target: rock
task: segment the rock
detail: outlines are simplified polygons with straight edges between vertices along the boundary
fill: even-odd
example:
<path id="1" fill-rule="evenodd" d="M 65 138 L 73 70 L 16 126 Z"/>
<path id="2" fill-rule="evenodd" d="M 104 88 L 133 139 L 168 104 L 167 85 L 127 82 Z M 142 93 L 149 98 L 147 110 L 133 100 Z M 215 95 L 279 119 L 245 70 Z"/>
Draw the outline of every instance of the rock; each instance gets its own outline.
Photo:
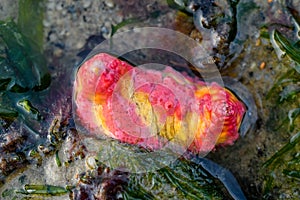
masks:
<path id="1" fill-rule="evenodd" d="M 54 56 L 57 57 L 62 57 L 63 54 L 63 50 L 59 48 L 56 48 L 53 53 Z"/>
<path id="2" fill-rule="evenodd" d="M 60 3 L 56 5 L 56 9 L 57 11 L 61 11 L 63 9 L 63 5 L 64 4 Z"/>
<path id="3" fill-rule="evenodd" d="M 85 0 L 83 4 L 83 8 L 88 8 L 92 5 L 92 1 L 90 0 Z"/>
<path id="4" fill-rule="evenodd" d="M 56 33 L 51 33 L 49 36 L 49 41 L 51 42 L 55 42 L 59 39 L 58 38 Z"/>
<path id="5" fill-rule="evenodd" d="M 111 0 L 106 0 L 105 3 L 109 8 L 113 8 L 115 6 L 113 1 Z"/>
<path id="6" fill-rule="evenodd" d="M 55 8 L 55 2 L 49 2 L 47 5 L 47 9 L 52 10 L 56 9 Z"/>

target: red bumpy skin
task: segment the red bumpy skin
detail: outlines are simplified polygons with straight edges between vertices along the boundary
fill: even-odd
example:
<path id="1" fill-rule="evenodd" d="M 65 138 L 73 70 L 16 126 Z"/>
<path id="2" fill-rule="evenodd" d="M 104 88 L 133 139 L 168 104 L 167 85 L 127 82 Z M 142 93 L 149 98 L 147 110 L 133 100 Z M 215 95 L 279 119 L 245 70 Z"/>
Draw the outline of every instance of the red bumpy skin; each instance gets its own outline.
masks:
<path id="1" fill-rule="evenodd" d="M 215 83 L 207 84 L 197 79 L 185 76 L 169 67 L 161 71 L 138 68 L 105 53 L 100 53 L 87 60 L 78 70 L 74 86 L 75 120 L 88 134 L 96 136 L 106 136 L 114 138 L 122 142 L 138 145 L 151 150 L 159 149 L 171 143 L 189 150 L 195 153 L 208 153 L 217 145 L 231 145 L 238 137 L 238 131 L 244 114 L 246 110 L 245 106 L 228 90 Z"/>

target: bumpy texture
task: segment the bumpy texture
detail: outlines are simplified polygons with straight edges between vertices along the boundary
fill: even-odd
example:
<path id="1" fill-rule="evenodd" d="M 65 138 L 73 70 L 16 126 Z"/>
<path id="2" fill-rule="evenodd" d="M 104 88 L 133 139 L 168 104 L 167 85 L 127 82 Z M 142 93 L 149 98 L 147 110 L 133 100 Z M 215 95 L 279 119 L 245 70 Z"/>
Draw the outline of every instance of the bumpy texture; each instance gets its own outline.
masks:
<path id="1" fill-rule="evenodd" d="M 196 153 L 206 153 L 210 151 L 217 145 L 223 145 L 232 144 L 238 137 L 238 130 L 246 110 L 244 105 L 228 90 L 215 83 L 206 83 L 194 78 L 183 75 L 169 67 L 162 70 L 146 69 L 132 66 L 123 61 L 104 53 L 100 53 L 87 60 L 78 70 L 74 86 L 75 122 L 89 134 L 95 136 L 108 136 L 123 142 L 140 146 L 152 150 L 157 150 L 169 145 L 178 146 Z"/>

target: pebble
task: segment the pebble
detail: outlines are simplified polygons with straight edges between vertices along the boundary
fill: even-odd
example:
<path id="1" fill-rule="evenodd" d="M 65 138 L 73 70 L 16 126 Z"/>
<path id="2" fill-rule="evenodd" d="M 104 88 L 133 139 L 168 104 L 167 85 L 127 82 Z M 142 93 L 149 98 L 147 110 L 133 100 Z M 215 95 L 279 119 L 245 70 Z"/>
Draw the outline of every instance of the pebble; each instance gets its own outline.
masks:
<path id="1" fill-rule="evenodd" d="M 108 34 L 109 32 L 108 28 L 104 26 L 102 26 L 101 29 L 101 33 L 104 34 Z"/>
<path id="2" fill-rule="evenodd" d="M 74 5 L 69 5 L 71 6 L 67 6 L 67 12 L 72 14 L 76 12 L 76 9 Z"/>
<path id="3" fill-rule="evenodd" d="M 55 42 L 59 39 L 58 38 L 56 34 L 57 33 L 51 33 L 49 36 L 49 41 L 51 42 Z"/>
<path id="4" fill-rule="evenodd" d="M 55 48 L 53 52 L 54 57 L 57 57 L 58 58 L 63 56 L 63 50 L 60 48 Z"/>
<path id="5" fill-rule="evenodd" d="M 52 52 L 58 57 L 67 55 L 70 50 L 78 50 L 83 47 L 87 38 L 92 35 L 102 34 L 104 38 L 110 38 L 111 24 L 115 25 L 123 21 L 125 17 L 121 11 L 120 13 L 119 1 L 111 0 L 103 0 L 99 1 L 87 0 L 82 1 L 62 0 L 47 0 L 46 6 L 45 19 L 43 22 L 44 26 L 45 37 L 50 37 L 45 46 L 46 49 L 52 49 Z M 57 48 L 56 44 L 63 41 L 64 43 L 63 55 L 59 49 L 55 50 Z M 130 5 L 137 2 L 134 0 L 128 0 Z M 48 35 L 49 32 L 56 34 L 53 35 Z"/>
<path id="6" fill-rule="evenodd" d="M 49 20 L 43 20 L 43 23 L 44 27 L 50 27 L 51 24 Z"/>
<path id="7" fill-rule="evenodd" d="M 114 6 L 114 2 L 111 0 L 106 0 L 105 3 L 109 8 L 113 8 Z"/>
<path id="8" fill-rule="evenodd" d="M 87 167 L 91 169 L 95 169 L 97 166 L 96 161 L 94 157 L 88 156 L 90 157 L 86 158 L 86 163 Z"/>
<path id="9" fill-rule="evenodd" d="M 57 3 L 53 2 L 48 2 L 47 7 L 47 9 L 52 10 L 56 9 L 55 8 L 55 4 Z"/>
<path id="10" fill-rule="evenodd" d="M 63 10 L 63 4 L 62 3 L 58 3 L 57 5 L 56 3 L 56 10 L 59 11 Z"/>
<path id="11" fill-rule="evenodd" d="M 85 0 L 83 4 L 83 8 L 89 8 L 91 6 L 92 2 L 92 0 Z"/>
<path id="12" fill-rule="evenodd" d="M 77 42 L 75 48 L 78 49 L 82 48 L 84 46 L 85 42 L 85 41 L 80 40 L 78 41 Z"/>

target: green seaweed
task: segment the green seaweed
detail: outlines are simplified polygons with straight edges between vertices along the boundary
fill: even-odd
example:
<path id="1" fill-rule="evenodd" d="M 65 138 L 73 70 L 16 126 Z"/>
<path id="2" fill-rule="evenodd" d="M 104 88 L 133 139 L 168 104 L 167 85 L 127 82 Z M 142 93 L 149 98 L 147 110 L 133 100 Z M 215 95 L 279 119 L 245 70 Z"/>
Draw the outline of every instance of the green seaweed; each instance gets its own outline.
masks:
<path id="1" fill-rule="evenodd" d="M 293 178 L 295 178 L 300 179 L 300 170 L 292 170 L 285 169 L 283 170 L 283 174 L 284 174 Z"/>
<path id="2" fill-rule="evenodd" d="M 44 5 L 44 0 L 38 0 L 40 1 L 32 0 L 19 0 L 18 22 L 17 23 L 20 30 L 24 36 L 30 40 L 30 45 L 36 45 L 37 50 L 41 52 L 43 51 L 43 24 L 44 12 L 45 8 Z"/>
<path id="3" fill-rule="evenodd" d="M 271 192 L 274 186 L 273 187 L 274 182 L 274 178 L 275 180 L 274 175 L 275 177 L 274 173 L 271 173 L 270 175 L 265 178 L 264 183 L 265 181 L 264 186 L 264 190 L 265 196 Z"/>
<path id="4" fill-rule="evenodd" d="M 2 51 L 2 62 L 0 62 L 0 70 L 1 72 L 0 79 L 11 79 L 11 88 L 15 87 L 22 88 L 22 90 L 10 90 L 16 92 L 25 92 L 31 89 L 38 91 L 47 88 L 50 84 L 48 79 L 44 77 L 49 76 L 47 69 L 46 62 L 44 57 L 39 50 L 29 43 L 29 42 L 22 34 L 18 29 L 17 25 L 13 21 L 9 20 L 10 21 L 0 21 L 0 44 Z"/>
<path id="5" fill-rule="evenodd" d="M 282 35 L 279 31 L 275 30 L 274 33 L 274 38 L 275 40 L 280 46 L 287 54 L 289 57 L 295 61 L 300 64 L 300 48 L 297 47 L 297 45 L 293 45 L 289 40 Z"/>
<path id="6" fill-rule="evenodd" d="M 2 192 L 2 196 L 3 198 L 11 196 L 15 193 L 15 190 L 13 189 L 7 189 Z"/>
<path id="7" fill-rule="evenodd" d="M 119 23 L 115 25 L 111 25 L 111 37 L 121 28 L 127 25 L 128 25 L 140 22 L 141 20 L 141 19 L 136 17 L 134 18 L 130 18 L 126 19 Z"/>
<path id="8" fill-rule="evenodd" d="M 0 91 L 5 91 L 8 85 L 11 81 L 11 78 L 3 78 L 5 79 L 1 79 L 0 82 Z"/>
<path id="9" fill-rule="evenodd" d="M 47 69 L 47 65 L 46 60 L 43 54 L 43 23 L 44 1 L 26 0 L 19 0 L 19 9 L 18 13 L 19 15 L 17 25 L 13 20 L 0 21 L 0 91 L 6 89 L 6 90 L 18 93 L 23 92 L 27 92 L 28 90 L 39 91 L 46 89 L 50 85 L 51 79 Z"/>
<path id="10" fill-rule="evenodd" d="M 297 94 L 299 94 L 300 90 L 300 86 L 297 84 L 290 84 L 285 87 L 284 88 L 279 95 L 280 96 L 279 101 L 279 103 L 281 103 L 288 100 L 295 100 L 293 99 L 297 98 Z"/>
<path id="11" fill-rule="evenodd" d="M 280 126 L 275 127 L 274 130 L 277 131 L 281 128 L 286 124 L 289 123 L 288 126 L 289 124 L 289 132 L 293 132 L 295 128 L 296 126 L 297 128 L 297 124 L 295 124 L 296 119 L 297 119 L 300 114 L 300 108 L 295 108 L 290 110 L 289 109 L 288 115 L 289 116 L 287 116 L 283 119 L 279 125 Z"/>
<path id="12" fill-rule="evenodd" d="M 289 142 L 285 145 L 270 158 L 266 161 L 263 165 L 264 168 L 268 167 L 272 165 L 273 170 L 279 162 L 275 162 L 283 156 L 289 151 L 293 149 L 300 141 L 300 132 L 298 132 L 298 133 L 291 137 Z"/>
<path id="13" fill-rule="evenodd" d="M 62 165 L 62 164 L 59 157 L 58 152 L 59 151 L 56 151 L 55 156 L 56 165 L 59 167 L 63 166 Z"/>
<path id="14" fill-rule="evenodd" d="M 292 179 L 299 181 L 299 167 L 300 160 L 299 153 L 294 154 L 294 156 L 288 162 L 287 158 L 292 156 L 291 155 L 296 151 L 297 153 L 297 148 L 299 147 L 300 141 L 300 132 L 298 132 L 298 133 L 291 137 L 290 141 L 286 144 L 270 158 L 263 164 L 263 169 L 268 169 L 268 174 L 265 178 L 264 185 L 264 189 L 263 191 L 266 197 L 272 193 L 272 189 L 278 184 L 278 178 L 280 183 L 282 181 L 288 181 L 281 175 L 287 176 Z M 291 185 L 291 187 L 295 187 L 293 186 Z"/>
<path id="15" fill-rule="evenodd" d="M 288 129 L 291 134 L 297 127 L 297 123 L 296 122 L 299 117 L 299 109 L 300 104 L 299 100 L 300 88 L 299 84 L 300 78 L 300 68 L 299 63 L 300 59 L 300 55 L 299 40 L 295 44 L 285 37 L 278 31 L 274 31 L 274 38 L 276 42 L 279 46 L 294 62 L 288 64 L 283 64 L 283 68 L 284 67 L 288 68 L 286 72 L 281 75 L 269 91 L 266 97 L 269 101 L 270 98 L 275 96 L 276 100 L 275 107 L 272 109 L 277 110 L 273 115 L 278 115 L 278 110 L 282 109 L 286 112 L 285 116 L 279 117 L 279 126 L 273 130 L 277 131 L 285 125 L 288 124 L 289 128 Z M 285 106 L 283 107 L 277 107 L 279 106 Z"/>
<path id="16" fill-rule="evenodd" d="M 12 77 L 10 77 L 18 86 L 27 90 L 28 88 L 32 88 L 36 85 L 36 80 L 33 73 L 31 69 L 32 64 L 28 58 L 27 51 L 22 47 L 26 44 L 21 34 L 17 29 L 16 25 L 12 20 L 7 22 L 0 22 L 0 38 L 5 48 L 6 56 L 6 63 L 3 63 L 0 67 L 3 68 L 7 67 L 11 68 L 14 73 Z M 2 76 L 7 74 L 1 74 L 1 78 L 8 78 Z M 0 70 L 3 71 L 5 70 Z"/>
<path id="17" fill-rule="evenodd" d="M 19 15 L 17 23 L 10 19 L 4 21 L 0 21 L 0 105 L 1 109 L 0 116 L 2 118 L 13 120 L 19 117 L 19 116 L 27 122 L 32 124 L 31 118 L 38 121 L 42 118 L 39 110 L 32 105 L 31 101 L 36 103 L 40 95 L 39 92 L 48 88 L 51 82 L 51 77 L 49 72 L 48 72 L 46 59 L 43 53 L 43 23 L 44 1 L 24 0 L 19 0 Z"/>
<path id="18" fill-rule="evenodd" d="M 299 181 L 300 179 L 300 167 L 299 169 L 300 163 L 300 154 L 298 151 L 297 153 L 293 154 L 292 158 L 289 160 L 288 161 L 286 166 L 282 171 L 282 173 L 291 178 L 295 179 Z"/>
<path id="19" fill-rule="evenodd" d="M 60 186 L 48 185 L 26 185 L 25 184 L 24 189 L 18 190 L 15 192 L 18 193 L 26 195 L 32 194 L 37 195 L 46 195 L 57 196 L 65 194 L 69 192 L 66 188 Z"/>
<path id="20" fill-rule="evenodd" d="M 300 81 L 300 77 L 297 71 L 293 68 L 291 69 L 288 70 L 288 71 L 278 78 L 278 79 L 272 87 L 267 94 L 266 99 L 270 99 L 271 96 L 275 94 L 277 95 L 278 94 L 278 90 L 281 86 L 285 86 L 291 84 L 295 84 Z M 283 98 L 281 102 L 278 98 L 278 103 L 283 103 L 283 99 L 284 100 Z"/>
<path id="21" fill-rule="evenodd" d="M 298 108 L 297 108 L 290 110 L 288 114 L 289 122 L 289 128 L 290 132 L 293 132 L 295 128 L 296 125 L 295 124 L 296 119 L 299 117 L 300 113 L 300 107 Z"/>
<path id="22" fill-rule="evenodd" d="M 54 196 L 61 196 L 66 194 L 70 192 L 69 186 L 65 187 L 58 186 L 52 185 L 41 185 L 31 184 L 27 184 L 21 189 L 7 189 L 2 192 L 2 197 L 8 199 L 6 198 L 15 199 L 33 199 L 38 198 L 36 199 L 41 199 L 41 197 Z"/>
<path id="23" fill-rule="evenodd" d="M 38 109 L 33 106 L 29 100 L 25 99 L 21 100 L 20 99 L 17 103 L 17 105 L 21 108 L 22 112 L 26 114 L 26 115 L 32 119 L 39 120 L 41 119 L 41 115 Z"/>
<path id="24" fill-rule="evenodd" d="M 119 23 L 115 25 L 112 24 L 111 27 L 111 32 L 110 37 L 112 37 L 117 31 L 123 27 L 124 27 L 131 24 L 135 24 L 141 22 L 142 22 L 147 19 L 150 18 L 155 18 L 159 17 L 159 16 L 161 13 L 161 11 L 157 10 L 159 11 L 155 11 L 148 13 L 149 14 L 145 17 L 134 17 L 126 19 L 125 19 Z"/>
<path id="25" fill-rule="evenodd" d="M 170 166 L 161 169 L 155 172 L 148 172 L 143 174 L 139 174 L 131 175 L 128 187 L 125 188 L 124 195 L 124 199 L 144 199 L 147 197 L 146 199 L 171 199 L 175 198 L 184 199 L 220 199 L 229 198 L 222 191 L 222 186 L 218 183 L 200 166 L 195 165 L 195 164 L 185 160 L 179 160 Z"/>
<path id="26" fill-rule="evenodd" d="M 13 110 L 3 107 L 0 106 L 0 117 L 3 118 L 13 119 L 17 117 L 18 117 L 18 112 L 14 110 Z"/>
<path id="27" fill-rule="evenodd" d="M 223 199 L 229 196 L 226 192 L 222 192 L 227 190 L 222 183 L 210 174 L 200 165 L 184 158 L 177 158 L 170 152 L 161 152 L 156 155 L 154 151 L 150 154 L 154 157 L 151 160 L 151 156 L 142 157 L 138 156 L 145 152 L 138 147 L 121 143 L 113 140 L 103 140 L 96 144 L 100 147 L 97 158 L 99 161 L 113 169 L 120 167 L 135 169 L 145 171 L 142 173 L 130 173 L 128 185 L 125 189 L 123 197 L 125 199 L 145 199 L 142 197 L 147 196 L 147 199 L 171 199 L 176 197 L 180 199 Z M 163 158 L 174 158 L 174 161 L 166 165 Z M 149 168 L 153 167 L 158 166 L 157 170 L 146 170 Z"/>

